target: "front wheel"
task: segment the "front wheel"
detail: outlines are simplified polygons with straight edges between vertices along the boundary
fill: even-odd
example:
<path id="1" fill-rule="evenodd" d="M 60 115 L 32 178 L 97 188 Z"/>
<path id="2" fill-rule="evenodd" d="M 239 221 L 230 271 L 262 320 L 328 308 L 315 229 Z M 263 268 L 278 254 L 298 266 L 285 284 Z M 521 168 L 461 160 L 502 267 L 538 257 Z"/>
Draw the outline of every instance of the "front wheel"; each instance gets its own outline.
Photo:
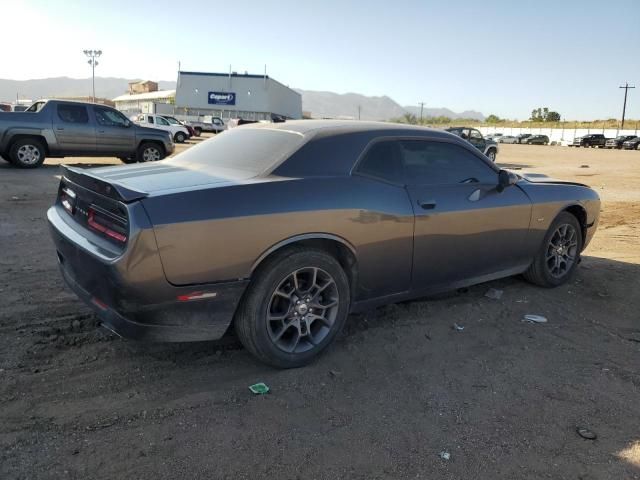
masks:
<path id="1" fill-rule="evenodd" d="M 177 132 L 174 137 L 175 142 L 178 143 L 184 143 L 186 139 L 186 135 L 182 132 Z"/>
<path id="2" fill-rule="evenodd" d="M 487 157 L 493 162 L 497 161 L 496 160 L 496 153 L 495 149 L 490 149 L 488 153 L 487 152 Z"/>
<path id="3" fill-rule="evenodd" d="M 583 148 L 589 148 L 590 146 L 591 145 L 587 142 L 585 142 L 583 146 L 585 147 Z"/>
<path id="4" fill-rule="evenodd" d="M 198 127 L 196 127 L 194 128 L 195 134 L 198 137 L 200 137 L 202 133 L 202 128 Z"/>
<path id="5" fill-rule="evenodd" d="M 342 328 L 348 315 L 350 302 L 350 290 L 347 276 L 336 259 L 322 250 L 294 247 L 275 255 L 259 267 L 235 316 L 235 329 L 241 342 L 253 355 L 266 364 L 279 368 L 293 368 L 306 365 L 319 355 L 333 340 Z"/>
<path id="6" fill-rule="evenodd" d="M 136 157 L 139 162 L 149 162 L 162 160 L 166 156 L 163 148 L 157 144 L 148 142 L 147 142 L 140 145 Z"/>
<path id="7" fill-rule="evenodd" d="M 529 268 L 524 274 L 525 278 L 532 283 L 549 288 L 560 286 L 569 280 L 573 275 L 578 264 L 583 243 L 582 230 L 577 218 L 568 212 L 561 212 L 551 225 L 546 234 L 542 245 Z"/>

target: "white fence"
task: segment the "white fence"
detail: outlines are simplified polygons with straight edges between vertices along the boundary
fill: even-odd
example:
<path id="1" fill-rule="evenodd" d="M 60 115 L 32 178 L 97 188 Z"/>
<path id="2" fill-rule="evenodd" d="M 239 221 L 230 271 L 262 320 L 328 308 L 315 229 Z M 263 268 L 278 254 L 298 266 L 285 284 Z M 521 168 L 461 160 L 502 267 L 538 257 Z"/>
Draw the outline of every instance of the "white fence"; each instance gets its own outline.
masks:
<path id="1" fill-rule="evenodd" d="M 532 128 L 527 128 L 490 126 L 488 127 L 480 127 L 479 129 L 483 135 L 498 133 L 515 136 L 526 133 L 533 134 L 547 135 L 551 142 L 557 142 L 564 141 L 571 142 L 576 137 L 591 134 L 604 134 L 606 138 L 614 138 L 620 135 L 640 135 L 640 130 L 636 129 L 613 129 L 593 128 L 589 129 L 581 128 Z"/>

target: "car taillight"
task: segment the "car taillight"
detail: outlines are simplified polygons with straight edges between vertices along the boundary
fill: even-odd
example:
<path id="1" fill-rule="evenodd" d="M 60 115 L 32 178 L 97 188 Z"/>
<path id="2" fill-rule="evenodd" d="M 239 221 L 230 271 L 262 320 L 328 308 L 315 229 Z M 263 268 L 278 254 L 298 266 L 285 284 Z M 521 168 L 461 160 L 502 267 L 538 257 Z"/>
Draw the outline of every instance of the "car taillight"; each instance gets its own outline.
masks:
<path id="1" fill-rule="evenodd" d="M 62 187 L 60 193 L 60 200 L 63 207 L 66 211 L 72 215 L 75 213 L 76 196 L 75 192 L 68 187 Z"/>
<path id="2" fill-rule="evenodd" d="M 121 243 L 125 243 L 127 240 L 127 236 L 126 221 L 92 206 L 87 211 L 87 223 L 90 228 L 101 233 L 106 236 Z"/>

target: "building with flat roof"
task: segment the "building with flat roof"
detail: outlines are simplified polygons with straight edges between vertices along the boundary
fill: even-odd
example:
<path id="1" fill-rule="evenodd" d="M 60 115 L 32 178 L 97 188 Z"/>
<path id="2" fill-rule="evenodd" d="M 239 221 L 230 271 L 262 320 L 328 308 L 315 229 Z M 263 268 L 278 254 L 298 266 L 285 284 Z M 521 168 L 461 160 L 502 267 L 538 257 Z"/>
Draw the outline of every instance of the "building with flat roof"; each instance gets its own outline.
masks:
<path id="1" fill-rule="evenodd" d="M 173 104 L 175 100 L 176 90 L 160 90 L 146 93 L 132 94 L 124 94 L 113 99 L 116 108 L 126 114 L 129 115 L 141 113 L 156 113 L 157 105 L 166 104 Z M 166 114 L 167 112 L 161 112 Z"/>
<path id="2" fill-rule="evenodd" d="M 212 73 L 179 71 L 175 99 L 175 114 L 194 116 L 212 115 L 225 119 L 234 118 L 242 118 L 248 120 L 268 120 L 277 116 L 292 119 L 302 119 L 302 99 L 299 93 L 275 80 L 267 75 L 228 73 Z"/>

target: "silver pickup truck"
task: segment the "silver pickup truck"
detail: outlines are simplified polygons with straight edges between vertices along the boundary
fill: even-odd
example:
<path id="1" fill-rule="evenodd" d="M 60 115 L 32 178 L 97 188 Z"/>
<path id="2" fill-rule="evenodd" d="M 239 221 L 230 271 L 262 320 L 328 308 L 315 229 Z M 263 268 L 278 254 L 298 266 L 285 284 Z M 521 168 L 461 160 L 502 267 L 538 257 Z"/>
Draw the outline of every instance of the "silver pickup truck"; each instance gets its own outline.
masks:
<path id="1" fill-rule="evenodd" d="M 117 157 L 126 163 L 142 162 L 159 160 L 174 152 L 175 146 L 169 132 L 136 125 L 115 109 L 102 105 L 80 102 L 57 100 L 43 100 L 35 103 L 24 112 L 0 112 L 0 157 L 21 168 L 35 168 L 41 165 L 47 157 Z"/>

